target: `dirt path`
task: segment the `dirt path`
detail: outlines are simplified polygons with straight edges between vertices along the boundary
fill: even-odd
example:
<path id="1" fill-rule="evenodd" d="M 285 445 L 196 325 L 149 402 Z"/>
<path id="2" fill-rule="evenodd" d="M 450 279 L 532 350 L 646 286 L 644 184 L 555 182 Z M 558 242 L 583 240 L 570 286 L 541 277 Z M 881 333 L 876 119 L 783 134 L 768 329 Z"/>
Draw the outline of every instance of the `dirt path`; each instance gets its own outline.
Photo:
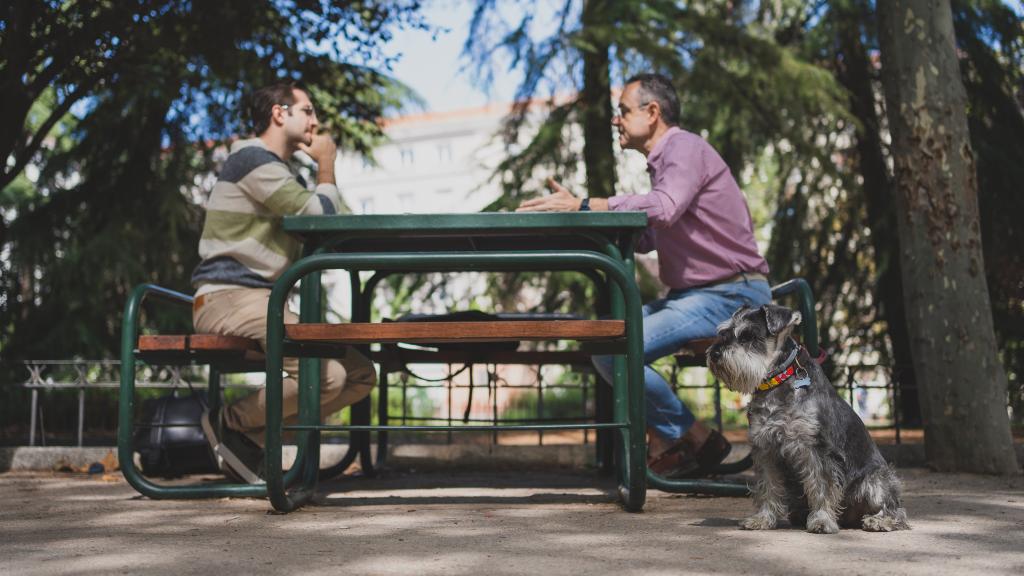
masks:
<path id="1" fill-rule="evenodd" d="M 319 504 L 288 515 L 269 514 L 264 500 L 154 501 L 140 497 L 119 478 L 101 479 L 63 474 L 0 473 L 0 559 L 0 573 L 31 575 L 134 573 L 157 574 L 413 574 L 417 575 L 602 574 L 891 574 L 1024 574 L 1024 479 L 938 474 L 918 469 L 902 469 L 913 531 L 885 534 L 845 531 L 836 536 L 818 536 L 791 529 L 754 533 L 737 530 L 736 522 L 752 508 L 748 499 L 692 497 L 651 492 L 644 514 L 623 513 L 611 496 L 611 484 L 590 474 L 525 473 L 393 472 L 378 480 L 350 479 L 321 488 Z"/>

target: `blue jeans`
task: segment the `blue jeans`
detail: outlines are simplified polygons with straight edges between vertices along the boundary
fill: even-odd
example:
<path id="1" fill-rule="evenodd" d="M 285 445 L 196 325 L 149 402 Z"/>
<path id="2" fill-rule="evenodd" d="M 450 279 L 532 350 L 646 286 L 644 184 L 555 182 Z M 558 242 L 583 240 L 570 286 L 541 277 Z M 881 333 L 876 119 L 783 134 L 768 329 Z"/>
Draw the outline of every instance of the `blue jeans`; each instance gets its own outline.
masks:
<path id="1" fill-rule="evenodd" d="M 647 426 L 662 438 L 671 441 L 681 438 L 695 422 L 694 416 L 678 397 L 664 378 L 649 365 L 652 361 L 678 351 L 684 343 L 696 339 L 714 337 L 719 324 L 729 319 L 736 309 L 745 304 L 754 307 L 770 303 L 771 295 L 769 284 L 762 280 L 742 280 L 737 282 L 708 287 L 672 290 L 664 298 L 653 301 L 643 306 L 644 370 L 645 401 Z M 607 382 L 613 381 L 613 356 L 598 356 L 593 358 L 594 367 Z"/>

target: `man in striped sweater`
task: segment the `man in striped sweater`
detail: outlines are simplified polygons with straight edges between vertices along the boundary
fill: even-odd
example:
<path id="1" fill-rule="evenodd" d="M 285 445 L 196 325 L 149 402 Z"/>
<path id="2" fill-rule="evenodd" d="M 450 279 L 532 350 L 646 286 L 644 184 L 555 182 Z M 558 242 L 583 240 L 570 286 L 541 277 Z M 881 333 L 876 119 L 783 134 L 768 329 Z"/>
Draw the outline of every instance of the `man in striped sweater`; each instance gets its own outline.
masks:
<path id="1" fill-rule="evenodd" d="M 197 289 L 192 318 L 196 332 L 239 336 L 258 339 L 265 350 L 268 300 L 274 282 L 300 254 L 301 244 L 281 228 L 283 215 L 315 215 L 348 212 L 335 183 L 334 169 L 336 145 L 329 135 L 318 133 L 317 115 L 307 92 L 294 84 L 280 83 L 259 89 L 253 94 L 250 109 L 255 138 L 235 142 L 207 202 L 206 218 L 198 252 L 202 259 L 191 279 Z M 265 418 L 265 388 L 217 411 L 203 415 L 203 429 L 224 472 L 247 482 L 261 483 Z M 342 358 L 322 361 L 321 412 L 323 418 L 367 396 L 377 380 L 372 362 L 350 347 Z M 284 359 L 283 418 L 293 420 L 298 411 L 298 358 Z M 287 162 L 299 149 L 317 162 L 317 185 L 313 191 L 308 190 L 301 175 Z M 297 315 L 285 309 L 285 323 L 296 323 Z"/>

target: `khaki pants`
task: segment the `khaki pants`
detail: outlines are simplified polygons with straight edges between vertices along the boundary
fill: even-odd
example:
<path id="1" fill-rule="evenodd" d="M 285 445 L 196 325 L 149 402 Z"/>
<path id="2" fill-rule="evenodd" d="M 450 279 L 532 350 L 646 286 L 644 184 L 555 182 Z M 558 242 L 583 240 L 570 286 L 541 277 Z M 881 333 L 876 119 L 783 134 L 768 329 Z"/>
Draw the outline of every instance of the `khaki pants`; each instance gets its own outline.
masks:
<path id="1" fill-rule="evenodd" d="M 270 294 L 270 289 L 240 288 L 211 292 L 197 298 L 193 311 L 193 322 L 196 333 L 231 335 L 257 339 L 265 352 L 266 345 L 267 311 Z M 320 402 L 322 419 L 366 397 L 376 382 L 376 373 L 372 362 L 352 347 L 348 347 L 342 359 L 323 359 Z M 225 426 L 244 433 L 259 445 L 263 447 L 266 409 L 266 389 L 262 389 L 225 407 L 223 412 Z M 298 411 L 298 370 L 299 362 L 297 358 L 285 358 L 283 364 L 286 376 L 283 382 L 283 418 L 285 422 L 294 422 Z M 298 323 L 298 316 L 286 309 L 284 322 L 288 324 Z"/>

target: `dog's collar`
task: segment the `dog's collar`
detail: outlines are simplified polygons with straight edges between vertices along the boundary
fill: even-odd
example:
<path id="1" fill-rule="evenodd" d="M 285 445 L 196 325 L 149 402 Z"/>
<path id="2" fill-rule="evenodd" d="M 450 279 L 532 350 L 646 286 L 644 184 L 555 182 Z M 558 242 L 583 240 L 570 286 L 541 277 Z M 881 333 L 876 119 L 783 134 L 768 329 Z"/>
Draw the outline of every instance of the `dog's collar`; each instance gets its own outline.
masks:
<path id="1" fill-rule="evenodd" d="M 782 367 L 773 375 L 764 380 L 757 386 L 757 390 L 762 392 L 771 390 L 785 382 L 793 380 L 792 385 L 795 388 L 802 388 L 810 385 L 810 379 L 806 371 L 797 358 L 803 346 L 796 345 L 792 350 L 786 360 L 782 363 Z"/>

